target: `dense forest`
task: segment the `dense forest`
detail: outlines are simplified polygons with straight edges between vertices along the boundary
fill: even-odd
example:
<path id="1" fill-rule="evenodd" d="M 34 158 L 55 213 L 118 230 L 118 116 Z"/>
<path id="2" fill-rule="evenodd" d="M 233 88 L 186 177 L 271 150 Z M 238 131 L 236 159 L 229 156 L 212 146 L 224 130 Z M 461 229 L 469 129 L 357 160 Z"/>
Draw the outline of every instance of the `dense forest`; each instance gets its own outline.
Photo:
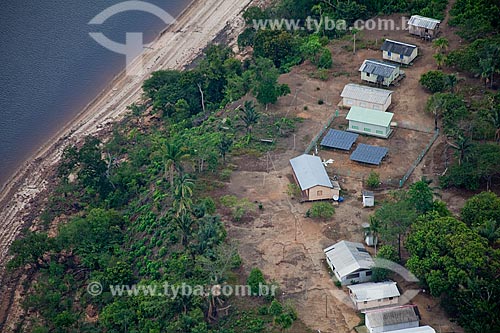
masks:
<path id="1" fill-rule="evenodd" d="M 258 296 L 258 285 L 272 285 L 256 267 L 247 277 L 243 275 L 237 246 L 227 236 L 221 213 L 225 209 L 234 221 L 251 218 L 260 212 L 257 203 L 231 196 L 215 197 L 210 193 L 223 187 L 231 172 L 227 157 L 243 155 L 258 156 L 270 148 L 255 138 L 257 132 L 271 137 L 290 134 L 299 124 L 297 119 L 279 117 L 264 111 L 290 92 L 289 86 L 278 83 L 279 75 L 308 60 L 323 72 L 336 65 L 329 47 L 331 39 L 342 38 L 346 31 L 294 32 L 251 29 L 250 24 L 254 18 L 286 17 L 297 18 L 328 16 L 347 20 L 349 24 L 381 14 L 401 13 L 418 14 L 443 19 L 447 0 L 384 1 L 380 0 L 336 1 L 282 0 L 269 8 L 250 7 L 243 15 L 249 26 L 238 38 L 240 48 L 251 47 L 252 55 L 241 62 L 228 47 L 213 45 L 207 48 L 202 59 L 185 71 L 167 70 L 156 72 L 143 84 L 144 100 L 130 106 L 130 116 L 115 126 L 110 138 L 88 137 L 84 143 L 66 148 L 58 168 L 57 185 L 40 218 L 44 232 L 27 232 L 12 245 L 11 274 L 28 273 L 31 277 L 25 287 L 29 292 L 22 305 L 28 314 L 20 325 L 20 331 L 43 332 L 164 332 L 194 333 L 271 332 L 286 330 L 296 323 L 297 315 L 292 305 L 280 303 L 279 298 Z M 468 199 L 459 216 L 453 216 L 442 201 L 437 200 L 432 186 L 424 179 L 396 193 L 373 214 L 371 228 L 383 242 L 378 255 L 405 263 L 434 297 L 439 297 L 448 314 L 469 332 L 498 332 L 500 325 L 500 198 L 491 192 L 482 192 Z M 500 4 L 495 0 L 457 0 L 451 10 L 450 24 L 458 28 L 464 42 L 460 49 L 447 50 L 445 41 L 436 43 L 442 57 L 441 65 L 459 71 L 460 75 L 448 75 L 438 69 L 421 77 L 421 84 L 433 94 L 426 107 L 442 124 L 442 130 L 457 154 L 438 185 L 470 190 L 489 189 L 498 182 L 500 158 L 500 93 L 495 91 L 500 70 Z M 171 298 L 146 296 L 112 297 L 108 286 L 120 284 L 160 285 L 250 284 L 254 295 L 250 304 L 239 304 L 237 299 L 211 294 Z M 461 74 L 476 78 L 480 91 L 469 92 L 458 89 Z M 101 281 L 104 293 L 94 298 L 85 291 L 91 281 Z M 221 315 L 229 307 L 228 315 Z"/>

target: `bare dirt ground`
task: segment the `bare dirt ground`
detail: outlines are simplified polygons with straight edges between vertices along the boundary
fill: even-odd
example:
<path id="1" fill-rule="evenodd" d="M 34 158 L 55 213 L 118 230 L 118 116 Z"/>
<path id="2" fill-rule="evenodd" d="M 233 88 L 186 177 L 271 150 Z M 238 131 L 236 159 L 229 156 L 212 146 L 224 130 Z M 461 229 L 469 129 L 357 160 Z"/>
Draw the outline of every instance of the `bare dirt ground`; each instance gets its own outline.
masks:
<path id="1" fill-rule="evenodd" d="M 292 93 L 267 112 L 302 118 L 294 137 L 278 139 L 277 149 L 257 160 L 246 157 L 234 158 L 232 162 L 240 167 L 232 174 L 227 191 L 237 196 L 263 203 L 264 212 L 252 222 L 246 223 L 227 222 L 229 236 L 238 242 L 246 271 L 258 266 L 269 280 L 276 280 L 282 288 L 282 298 L 291 300 L 297 309 L 300 319 L 312 329 L 324 332 L 350 332 L 361 322 L 356 312 L 336 297 L 337 292 L 324 261 L 323 248 L 343 239 L 362 242 L 363 238 L 362 223 L 367 221 L 374 210 L 362 208 L 360 199 L 363 178 L 372 170 L 379 172 L 383 179 L 397 179 L 405 172 L 431 138 L 434 127 L 434 118 L 424 112 L 425 104 L 430 95 L 418 83 L 421 74 L 436 68 L 431 45 L 403 32 L 391 31 L 363 33 L 361 39 L 374 49 L 361 49 L 354 54 L 346 50 L 351 41 L 335 41 L 332 48 L 334 67 L 331 72 L 333 77 L 326 81 L 319 81 L 309 76 L 316 71 L 312 66 L 305 64 L 282 76 L 280 81 L 289 85 Z M 287 186 L 291 181 L 292 172 L 288 160 L 301 154 L 312 139 L 321 129 L 337 107 L 343 87 L 349 82 L 360 83 L 358 68 L 365 58 L 382 58 L 379 49 L 382 38 L 391 38 L 418 45 L 421 53 L 412 67 L 404 68 L 407 76 L 394 89 L 392 111 L 399 127 L 389 140 L 360 136 L 359 142 L 390 147 L 390 156 L 378 167 L 363 166 L 349 161 L 349 154 L 320 150 L 320 156 L 324 159 L 332 158 L 336 161 L 327 167 L 329 175 L 342 174 L 341 185 L 347 193 L 345 202 L 337 206 L 334 218 L 327 221 L 316 221 L 306 218 L 305 214 L 311 204 L 298 202 L 287 195 Z M 425 294 L 420 294 L 411 301 L 418 305 L 422 313 L 422 325 L 428 324 L 443 332 L 462 332 L 461 328 L 450 322 L 437 300 Z M 413 181 L 424 175 L 436 176 L 444 171 L 444 143 L 439 140 L 413 175 Z M 459 207 L 464 203 L 461 194 L 448 192 L 442 199 L 453 202 L 453 207 Z M 333 127 L 345 126 L 346 122 L 340 117 L 333 122 Z M 383 191 L 377 199 L 384 199 Z M 397 21 L 401 18 L 397 15 L 392 15 Z M 323 105 L 317 104 L 320 99 L 324 101 Z M 340 115 L 345 115 L 345 111 L 340 110 Z"/>

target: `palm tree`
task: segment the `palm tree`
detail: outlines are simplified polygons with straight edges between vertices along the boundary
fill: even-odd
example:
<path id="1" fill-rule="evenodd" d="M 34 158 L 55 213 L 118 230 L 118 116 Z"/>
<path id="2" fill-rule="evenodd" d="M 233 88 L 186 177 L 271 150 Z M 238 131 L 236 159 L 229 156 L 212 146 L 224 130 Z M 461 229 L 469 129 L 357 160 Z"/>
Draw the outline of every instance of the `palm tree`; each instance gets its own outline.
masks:
<path id="1" fill-rule="evenodd" d="M 430 97 L 426 106 L 426 110 L 433 113 L 434 117 L 435 126 L 435 130 L 439 129 L 438 128 L 438 117 L 446 110 L 445 105 L 445 101 L 441 94 L 435 94 Z"/>
<path id="2" fill-rule="evenodd" d="M 183 147 L 180 143 L 176 142 L 166 142 L 163 148 L 163 156 L 165 168 L 165 173 L 164 177 L 167 178 L 167 171 L 171 174 L 169 175 L 171 186 L 174 182 L 174 172 L 178 172 L 178 173 L 182 174 L 182 170 L 181 161 L 190 155 L 187 152 L 185 147 Z"/>
<path id="3" fill-rule="evenodd" d="M 378 235 L 381 227 L 380 222 L 379 220 L 374 217 L 376 216 L 370 216 L 370 223 L 369 230 L 373 238 L 375 251 L 375 256 L 377 253 Z"/>
<path id="4" fill-rule="evenodd" d="M 453 143 L 447 143 L 454 149 L 455 149 L 459 158 L 459 165 L 461 165 L 467 158 L 469 152 L 472 145 L 469 138 L 460 134 L 456 137 L 456 138 Z"/>
<path id="5" fill-rule="evenodd" d="M 176 215 L 177 217 L 190 211 L 192 203 L 192 199 L 191 199 L 193 191 L 194 184 L 192 180 L 189 176 L 184 174 L 179 176 L 175 180 L 173 198 L 174 196 L 174 203 L 173 205 L 176 211 Z"/>
<path id="6" fill-rule="evenodd" d="M 446 38 L 442 37 L 438 38 L 433 41 L 433 47 L 436 48 L 437 52 L 440 53 L 447 50 L 449 46 L 449 42 Z"/>
<path id="7" fill-rule="evenodd" d="M 496 221 L 493 219 L 489 219 L 489 220 L 485 222 L 483 226 L 482 225 L 478 231 L 480 235 L 487 239 L 490 244 L 493 245 L 500 237 L 500 224 Z"/>
<path id="8" fill-rule="evenodd" d="M 217 147 L 218 147 L 219 152 L 223 159 L 223 163 L 225 164 L 226 160 L 226 155 L 229 151 L 230 150 L 233 143 L 233 140 L 225 135 L 224 135 L 219 143 Z"/>
<path id="9" fill-rule="evenodd" d="M 433 55 L 433 56 L 436 61 L 438 69 L 441 69 L 445 61 L 446 57 L 444 54 L 440 53 L 437 53 Z"/>
<path id="10" fill-rule="evenodd" d="M 174 222 L 181 233 L 181 243 L 185 249 L 186 248 L 187 248 L 189 241 L 189 236 L 190 236 L 192 232 L 192 228 L 194 221 L 192 217 L 188 214 L 186 213 L 182 213 L 184 214 L 174 217 L 173 220 Z"/>
<path id="11" fill-rule="evenodd" d="M 456 75 L 454 74 L 448 74 L 446 78 L 447 85 L 450 89 L 451 92 L 454 93 L 454 87 L 456 86 L 458 79 Z"/>
<path id="12" fill-rule="evenodd" d="M 256 111 L 252 101 L 246 101 L 243 108 L 242 113 L 243 111 L 242 119 L 245 124 L 247 134 L 251 134 L 252 129 L 252 125 L 257 123 L 258 119 L 260 118 L 260 114 Z"/>
<path id="13" fill-rule="evenodd" d="M 493 109 L 490 115 L 490 118 L 496 130 L 495 133 L 495 141 L 499 142 L 500 140 L 500 109 L 499 107 L 495 107 L 497 108 Z"/>

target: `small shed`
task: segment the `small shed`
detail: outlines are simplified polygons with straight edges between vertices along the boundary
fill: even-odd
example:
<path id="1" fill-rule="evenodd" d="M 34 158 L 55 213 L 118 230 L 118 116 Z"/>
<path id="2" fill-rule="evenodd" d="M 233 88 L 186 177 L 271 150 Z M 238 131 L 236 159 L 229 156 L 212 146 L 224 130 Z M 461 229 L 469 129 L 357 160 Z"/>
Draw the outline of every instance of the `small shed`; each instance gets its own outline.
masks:
<path id="1" fill-rule="evenodd" d="M 345 86 L 341 94 L 342 100 L 342 106 L 347 107 L 357 106 L 381 111 L 386 111 L 389 107 L 392 101 L 392 91 L 388 90 L 371 87 L 355 84 L 350 83 Z"/>
<path id="2" fill-rule="evenodd" d="M 417 57 L 418 53 L 418 48 L 414 45 L 392 40 L 386 39 L 381 47 L 383 58 L 384 59 L 388 60 L 402 64 L 408 65 Z"/>
<path id="3" fill-rule="evenodd" d="M 334 190 L 334 187 L 330 180 L 323 164 L 319 157 L 306 154 L 290 159 L 290 163 L 292 167 L 294 179 L 298 184 L 301 190 L 303 198 L 307 201 L 323 200 L 328 199 L 333 199 L 334 194 L 339 192 Z"/>
<path id="4" fill-rule="evenodd" d="M 439 28 L 441 21 L 435 19 L 422 16 L 418 15 L 413 15 L 408 22 L 408 26 L 410 34 L 419 36 L 419 37 L 427 39 L 432 39 L 436 37 L 439 31 Z"/>
<path id="5" fill-rule="evenodd" d="M 397 287 L 397 283 L 392 281 L 385 281 L 376 283 L 372 282 L 353 285 L 347 287 L 349 290 L 349 295 L 358 311 L 389 306 L 398 304 L 400 293 Z"/>
<path id="6" fill-rule="evenodd" d="M 397 330 L 391 331 L 391 333 L 436 333 L 436 331 L 430 326 L 426 326 L 421 326 L 412 328 Z"/>
<path id="7" fill-rule="evenodd" d="M 361 79 L 368 82 L 382 85 L 389 86 L 403 73 L 400 69 L 400 67 L 394 64 L 391 64 L 373 59 L 366 59 L 358 70 L 361 72 Z"/>
<path id="8" fill-rule="evenodd" d="M 374 192 L 370 191 L 362 191 L 362 197 L 363 207 L 373 207 L 374 205 Z"/>
<path id="9" fill-rule="evenodd" d="M 348 131 L 375 136 L 383 138 L 388 138 L 392 131 L 390 126 L 394 113 L 379 111 L 376 110 L 353 106 L 349 112 L 346 118 L 349 122 Z"/>
<path id="10" fill-rule="evenodd" d="M 383 332 L 399 330 L 418 327 L 420 318 L 418 308 L 413 305 L 408 305 L 404 306 L 400 306 L 382 309 L 365 311 L 365 324 L 369 333 L 383 333 Z"/>
<path id="11" fill-rule="evenodd" d="M 361 243 L 351 242 L 344 240 L 324 249 L 327 263 L 335 275 L 342 285 L 347 285 L 355 283 L 360 283 L 370 281 L 372 277 L 372 271 L 371 269 L 375 264 L 371 256 Z"/>

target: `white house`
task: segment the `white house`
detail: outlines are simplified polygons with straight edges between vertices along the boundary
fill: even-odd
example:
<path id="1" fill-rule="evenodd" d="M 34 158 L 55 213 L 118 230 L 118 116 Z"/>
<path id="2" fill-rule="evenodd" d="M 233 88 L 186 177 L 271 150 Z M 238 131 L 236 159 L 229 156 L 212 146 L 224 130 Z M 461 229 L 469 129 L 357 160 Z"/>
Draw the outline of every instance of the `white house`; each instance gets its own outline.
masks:
<path id="1" fill-rule="evenodd" d="M 398 304 L 400 293 L 397 287 L 397 283 L 392 281 L 388 281 L 384 282 L 380 282 L 376 283 L 372 282 L 352 285 L 347 287 L 349 290 L 349 295 L 357 310 L 364 310 L 389 306 Z"/>
<path id="2" fill-rule="evenodd" d="M 436 331 L 430 326 L 421 326 L 417 327 L 405 329 L 390 331 L 392 333 L 436 333 Z"/>
<path id="3" fill-rule="evenodd" d="M 418 48 L 414 45 L 392 40 L 386 39 L 381 47 L 383 59 L 389 60 L 395 62 L 402 64 L 408 65 L 417 57 L 418 53 Z"/>
<path id="4" fill-rule="evenodd" d="M 384 89 L 382 89 L 355 84 L 350 83 L 345 86 L 341 94 L 342 100 L 342 106 L 347 107 L 357 106 L 381 111 L 386 111 L 389 107 L 392 101 L 392 91 Z"/>
<path id="5" fill-rule="evenodd" d="M 383 138 L 388 138 L 392 131 L 390 126 L 394 114 L 390 112 L 386 112 L 363 108 L 361 107 L 353 106 L 350 110 L 346 118 L 349 122 L 349 126 L 347 130 L 353 132 L 375 136 Z"/>
<path id="6" fill-rule="evenodd" d="M 362 191 L 362 197 L 363 207 L 373 207 L 374 205 L 374 193 L 371 191 Z"/>
<path id="7" fill-rule="evenodd" d="M 323 164 L 319 157 L 306 154 L 290 159 L 290 163 L 292 167 L 294 179 L 298 184 L 301 190 L 303 198 L 308 201 L 331 199 L 333 199 L 334 195 L 339 195 L 339 189 L 335 188 L 331 182 Z"/>
<path id="8" fill-rule="evenodd" d="M 370 281 L 372 277 L 372 271 L 371 269 L 375 264 L 371 256 L 361 243 L 351 242 L 344 240 L 324 249 L 325 256 L 328 264 L 338 280 L 343 285 L 348 285 L 354 283 L 360 283 Z"/>
<path id="9" fill-rule="evenodd" d="M 428 39 L 432 39 L 436 37 L 439 31 L 440 21 L 432 18 L 425 17 L 418 15 L 413 15 L 408 22 L 408 26 L 410 34 L 419 36 L 420 37 Z"/>
<path id="10" fill-rule="evenodd" d="M 366 311 L 365 314 L 365 324 L 369 333 L 380 333 L 418 327 L 420 318 L 418 308 L 413 305 L 405 305 L 396 307 Z"/>
<path id="11" fill-rule="evenodd" d="M 372 59 L 366 59 L 358 70 L 361 72 L 361 79 L 368 82 L 379 84 L 386 86 L 390 86 L 399 76 L 403 74 L 399 66 L 394 64 L 390 64 L 385 62 Z"/>

